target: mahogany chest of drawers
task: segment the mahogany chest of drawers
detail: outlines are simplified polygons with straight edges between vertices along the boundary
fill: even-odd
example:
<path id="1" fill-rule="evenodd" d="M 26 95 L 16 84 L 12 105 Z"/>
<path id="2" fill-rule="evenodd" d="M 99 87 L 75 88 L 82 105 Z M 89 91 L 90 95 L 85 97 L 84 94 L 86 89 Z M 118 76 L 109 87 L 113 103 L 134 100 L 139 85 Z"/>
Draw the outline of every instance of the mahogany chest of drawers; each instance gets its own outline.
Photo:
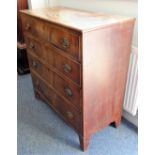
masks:
<path id="1" fill-rule="evenodd" d="M 49 104 L 54 111 L 69 125 L 78 133 L 82 150 L 86 150 L 91 136 L 95 132 L 107 126 L 112 123 L 115 123 L 116 127 L 120 124 L 122 107 L 128 68 L 134 22 L 133 18 L 122 17 L 114 15 L 114 16 L 97 13 L 82 11 L 61 7 L 55 7 L 53 8 L 49 8 L 33 10 L 25 10 L 21 11 L 22 21 L 25 39 L 27 46 L 28 56 L 35 96 Z"/>

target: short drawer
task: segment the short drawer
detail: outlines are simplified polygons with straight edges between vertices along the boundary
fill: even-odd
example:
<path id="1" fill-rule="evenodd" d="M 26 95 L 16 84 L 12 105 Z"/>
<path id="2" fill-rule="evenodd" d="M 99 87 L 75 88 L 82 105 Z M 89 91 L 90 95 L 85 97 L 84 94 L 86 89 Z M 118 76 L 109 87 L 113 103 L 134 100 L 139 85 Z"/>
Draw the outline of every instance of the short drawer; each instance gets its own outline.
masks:
<path id="1" fill-rule="evenodd" d="M 49 34 L 49 41 L 56 46 L 61 49 L 66 53 L 73 57 L 74 58 L 78 60 L 82 59 L 79 57 L 81 57 L 80 52 L 80 36 L 77 34 L 69 31 L 63 28 L 50 27 Z"/>
<path id="2" fill-rule="evenodd" d="M 50 66 L 53 67 L 70 79 L 79 85 L 81 84 L 81 64 L 60 54 L 59 50 L 54 47 L 48 48 L 50 47 L 46 47 L 47 57 L 47 61 Z"/>
<path id="3" fill-rule="evenodd" d="M 29 64 L 31 72 L 32 72 L 34 71 L 38 74 L 43 78 L 48 81 L 49 79 L 49 70 L 36 58 L 30 54 L 28 52 L 28 56 Z"/>
<path id="4" fill-rule="evenodd" d="M 27 36 L 26 35 L 25 40 L 27 45 L 27 49 L 29 52 L 30 53 L 34 54 L 40 58 L 41 59 L 46 60 L 47 57 L 46 52 L 46 51 L 42 45 L 43 43 L 42 42 L 31 38 Z"/>
<path id="5" fill-rule="evenodd" d="M 22 20 L 23 28 L 24 32 L 43 39 L 45 40 L 48 40 L 48 25 L 43 21 L 39 19 L 26 15 L 22 14 Z"/>
<path id="6" fill-rule="evenodd" d="M 73 106 L 67 103 L 59 96 L 53 92 L 54 91 L 50 89 L 49 92 L 50 96 L 50 100 L 49 100 L 51 105 L 60 116 L 63 117 L 64 120 L 68 122 L 66 123 L 68 123 L 74 128 L 79 131 L 81 131 L 82 127 L 81 123 L 79 123 L 83 121 L 81 121 L 82 119 L 82 117 L 79 112 L 76 111 Z"/>
<path id="7" fill-rule="evenodd" d="M 77 108 L 81 110 L 81 89 L 77 86 L 71 82 L 67 81 L 69 80 L 64 80 L 63 78 L 56 74 L 52 72 L 52 75 L 50 71 L 50 81 L 54 80 L 53 85 L 54 88 L 63 96 L 69 101 L 70 101 L 70 103 L 74 104 Z"/>

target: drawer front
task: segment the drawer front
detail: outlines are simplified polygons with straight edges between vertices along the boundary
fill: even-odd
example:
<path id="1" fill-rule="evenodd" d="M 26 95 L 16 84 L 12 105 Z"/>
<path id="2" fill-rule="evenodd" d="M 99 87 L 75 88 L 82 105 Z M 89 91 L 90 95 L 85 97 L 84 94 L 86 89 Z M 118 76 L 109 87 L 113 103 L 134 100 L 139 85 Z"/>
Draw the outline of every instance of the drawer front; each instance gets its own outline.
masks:
<path id="1" fill-rule="evenodd" d="M 43 21 L 39 19 L 31 17 L 31 16 L 26 15 L 22 15 L 22 21 L 24 32 L 28 33 L 34 36 L 41 38 L 45 40 L 48 40 L 48 28 L 47 24 Z"/>
<path id="2" fill-rule="evenodd" d="M 79 131 L 81 131 L 82 127 L 81 123 L 82 117 L 79 112 L 77 112 L 73 106 L 67 103 L 58 95 L 46 84 L 34 73 L 33 73 L 31 74 L 34 88 L 35 91 L 39 92 L 42 96 L 46 98 L 45 102 L 46 101 L 48 100 L 48 104 L 64 119 L 67 123 L 75 129 Z"/>
<path id="3" fill-rule="evenodd" d="M 44 97 L 48 98 L 49 94 L 49 89 L 47 85 L 34 74 L 32 72 L 31 77 L 32 75 L 33 86 L 35 91 L 39 91 Z"/>
<path id="4" fill-rule="evenodd" d="M 82 127 L 82 125 L 81 125 L 82 123 L 80 123 L 82 119 L 81 115 L 73 108 L 75 107 L 73 107 L 69 104 L 67 103 L 60 97 L 55 93 L 54 92 L 53 90 L 49 89 L 49 95 L 50 93 L 49 100 L 49 101 L 51 105 L 55 110 L 56 112 L 62 116 L 65 121 L 67 121 L 67 123 L 68 123 L 74 128 L 79 131 L 81 131 Z"/>
<path id="5" fill-rule="evenodd" d="M 81 100 L 80 102 L 81 98 L 80 100 L 81 96 L 81 89 L 77 86 L 72 83 L 67 81 L 68 80 L 65 80 L 56 74 L 50 72 L 50 81 L 54 79 L 53 87 L 63 96 L 69 101 L 70 101 L 70 103 L 74 104 L 77 108 L 81 110 Z"/>
<path id="6" fill-rule="evenodd" d="M 48 23 L 40 19 L 35 18 L 24 14 L 22 14 L 22 21 L 24 32 L 34 36 L 38 38 L 44 39 L 44 40 L 48 41 L 59 48 L 60 49 L 64 51 L 61 51 L 69 54 L 70 56 L 80 61 L 81 59 L 80 41 L 80 34 L 75 33 L 64 28 L 59 27 L 59 28 L 55 26 L 50 26 L 53 24 L 48 24 Z"/>
<path id="7" fill-rule="evenodd" d="M 49 31 L 49 41 L 56 46 L 61 49 L 66 53 L 67 53 L 74 58 L 78 60 L 82 59 L 80 57 L 80 36 L 64 29 L 59 28 L 51 27 Z"/>
<path id="8" fill-rule="evenodd" d="M 30 67 L 31 72 L 32 72 L 34 71 L 38 74 L 43 78 L 48 81 L 49 79 L 49 71 L 38 59 L 34 57 L 30 54 L 28 54 L 29 65 Z"/>
<path id="9" fill-rule="evenodd" d="M 73 81 L 79 85 L 80 85 L 81 79 L 81 66 L 80 64 L 65 57 L 60 54 L 59 53 L 57 49 L 53 47 L 53 48 L 51 47 L 46 49 L 47 53 L 47 57 L 49 65 L 53 67 Z"/>
<path id="10" fill-rule="evenodd" d="M 42 42 L 31 38 L 29 37 L 25 37 L 25 39 L 27 46 L 27 51 L 28 49 L 29 53 L 33 53 L 34 54 L 40 58 L 44 60 L 46 60 L 47 57 L 46 52 L 46 51 L 42 45 Z"/>

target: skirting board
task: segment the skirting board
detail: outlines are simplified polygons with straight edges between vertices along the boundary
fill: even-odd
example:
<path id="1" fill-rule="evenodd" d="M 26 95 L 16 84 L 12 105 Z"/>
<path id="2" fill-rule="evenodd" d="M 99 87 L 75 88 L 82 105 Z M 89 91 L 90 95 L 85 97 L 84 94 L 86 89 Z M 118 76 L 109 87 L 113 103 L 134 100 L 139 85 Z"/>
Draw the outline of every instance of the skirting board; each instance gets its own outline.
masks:
<path id="1" fill-rule="evenodd" d="M 138 111 L 137 114 L 134 116 L 130 114 L 124 110 L 123 111 L 123 117 L 133 124 L 137 127 L 138 127 Z"/>

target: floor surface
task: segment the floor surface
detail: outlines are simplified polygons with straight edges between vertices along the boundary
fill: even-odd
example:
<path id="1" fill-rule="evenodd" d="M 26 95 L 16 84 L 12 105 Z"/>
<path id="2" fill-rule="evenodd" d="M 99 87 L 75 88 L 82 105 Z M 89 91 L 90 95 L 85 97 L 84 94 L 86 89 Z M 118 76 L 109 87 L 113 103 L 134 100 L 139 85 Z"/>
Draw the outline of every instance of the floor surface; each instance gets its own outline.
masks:
<path id="1" fill-rule="evenodd" d="M 77 134 L 60 119 L 57 114 L 52 111 L 49 106 L 38 100 L 34 97 L 31 79 L 30 74 L 22 76 L 18 76 L 18 119 L 17 117 L 18 123 L 18 134 L 17 138 L 18 142 L 18 155 L 137 155 L 137 148 L 138 138 L 137 129 L 127 122 L 128 121 L 123 120 L 119 128 L 115 128 L 110 126 L 98 132 L 92 136 L 88 150 L 85 152 L 80 151 L 79 140 Z"/>

